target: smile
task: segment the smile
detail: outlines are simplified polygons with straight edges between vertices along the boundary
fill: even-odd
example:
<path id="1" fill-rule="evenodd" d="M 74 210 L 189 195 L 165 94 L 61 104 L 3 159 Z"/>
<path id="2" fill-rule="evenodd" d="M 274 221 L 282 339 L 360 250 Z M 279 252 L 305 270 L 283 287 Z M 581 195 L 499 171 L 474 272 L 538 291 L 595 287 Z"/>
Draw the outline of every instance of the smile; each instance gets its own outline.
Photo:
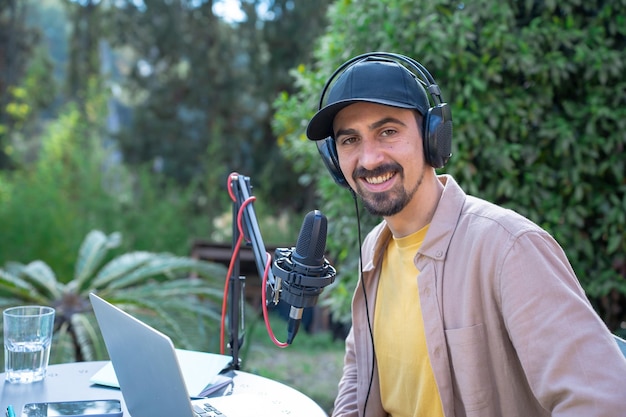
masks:
<path id="1" fill-rule="evenodd" d="M 364 177 L 365 181 L 370 184 L 380 184 L 389 180 L 393 177 L 394 173 L 393 172 L 389 172 L 385 174 L 372 177 Z"/>

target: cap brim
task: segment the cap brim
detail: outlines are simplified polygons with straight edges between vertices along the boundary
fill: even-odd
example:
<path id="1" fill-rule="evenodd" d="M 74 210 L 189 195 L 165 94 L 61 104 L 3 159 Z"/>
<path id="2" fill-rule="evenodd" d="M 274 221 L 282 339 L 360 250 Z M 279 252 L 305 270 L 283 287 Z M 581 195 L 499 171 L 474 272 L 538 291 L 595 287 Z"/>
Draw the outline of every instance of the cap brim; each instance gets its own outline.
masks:
<path id="1" fill-rule="evenodd" d="M 357 98 L 341 100 L 324 107 L 316 113 L 310 121 L 307 127 L 306 134 L 308 138 L 313 141 L 323 140 L 334 135 L 333 128 L 333 122 L 336 115 L 344 108 L 357 102 L 366 102 L 391 106 L 394 107 L 412 109 L 416 107 L 412 104 L 402 103 L 394 101 L 381 99 Z"/>

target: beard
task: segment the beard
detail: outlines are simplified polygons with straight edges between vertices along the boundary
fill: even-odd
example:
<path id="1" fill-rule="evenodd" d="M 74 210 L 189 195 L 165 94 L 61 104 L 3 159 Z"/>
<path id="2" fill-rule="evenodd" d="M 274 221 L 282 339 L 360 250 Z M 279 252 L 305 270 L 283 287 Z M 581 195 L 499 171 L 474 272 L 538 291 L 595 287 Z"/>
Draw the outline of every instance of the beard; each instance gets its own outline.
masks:
<path id="1" fill-rule="evenodd" d="M 393 172 L 404 180 L 404 172 L 402 167 L 398 164 L 387 164 L 371 171 L 363 168 L 357 168 L 353 173 L 352 177 L 356 185 L 356 191 L 363 203 L 364 208 L 372 215 L 386 217 L 392 216 L 402 211 L 409 203 L 412 199 L 422 183 L 424 178 L 424 170 L 413 188 L 409 190 L 405 189 L 402 181 L 392 189 L 384 192 L 376 193 L 372 193 L 363 189 L 359 180 L 360 177 L 368 177 L 383 175 L 389 172 Z"/>

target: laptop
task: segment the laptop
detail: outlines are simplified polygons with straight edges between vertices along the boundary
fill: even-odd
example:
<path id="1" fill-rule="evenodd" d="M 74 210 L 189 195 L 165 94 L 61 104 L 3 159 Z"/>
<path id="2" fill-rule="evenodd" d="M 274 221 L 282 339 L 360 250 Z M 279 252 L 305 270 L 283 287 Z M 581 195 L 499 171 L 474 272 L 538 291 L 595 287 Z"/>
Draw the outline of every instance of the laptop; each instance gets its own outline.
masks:
<path id="1" fill-rule="evenodd" d="M 212 416 L 231 417 L 246 415 L 253 409 L 255 415 L 277 416 L 283 414 L 284 410 L 274 410 L 271 402 L 253 394 L 235 394 L 228 396 L 210 398 L 192 399 L 189 394 L 178 361 L 175 348 L 170 338 L 92 293 L 89 296 L 127 408 L 132 417 L 208 417 Z"/>

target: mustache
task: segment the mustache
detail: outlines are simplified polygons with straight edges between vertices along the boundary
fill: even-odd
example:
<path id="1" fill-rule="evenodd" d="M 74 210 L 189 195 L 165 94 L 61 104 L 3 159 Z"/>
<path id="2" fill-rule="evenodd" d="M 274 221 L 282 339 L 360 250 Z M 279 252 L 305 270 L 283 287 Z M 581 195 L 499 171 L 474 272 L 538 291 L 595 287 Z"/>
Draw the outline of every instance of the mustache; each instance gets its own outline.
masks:
<path id="1" fill-rule="evenodd" d="M 363 167 L 358 167 L 354 170 L 352 174 L 352 178 L 356 181 L 357 178 L 366 177 L 370 177 L 379 176 L 391 172 L 397 172 L 401 173 L 403 170 L 401 166 L 397 163 L 386 163 L 388 164 L 381 165 L 372 170 L 369 170 Z"/>

